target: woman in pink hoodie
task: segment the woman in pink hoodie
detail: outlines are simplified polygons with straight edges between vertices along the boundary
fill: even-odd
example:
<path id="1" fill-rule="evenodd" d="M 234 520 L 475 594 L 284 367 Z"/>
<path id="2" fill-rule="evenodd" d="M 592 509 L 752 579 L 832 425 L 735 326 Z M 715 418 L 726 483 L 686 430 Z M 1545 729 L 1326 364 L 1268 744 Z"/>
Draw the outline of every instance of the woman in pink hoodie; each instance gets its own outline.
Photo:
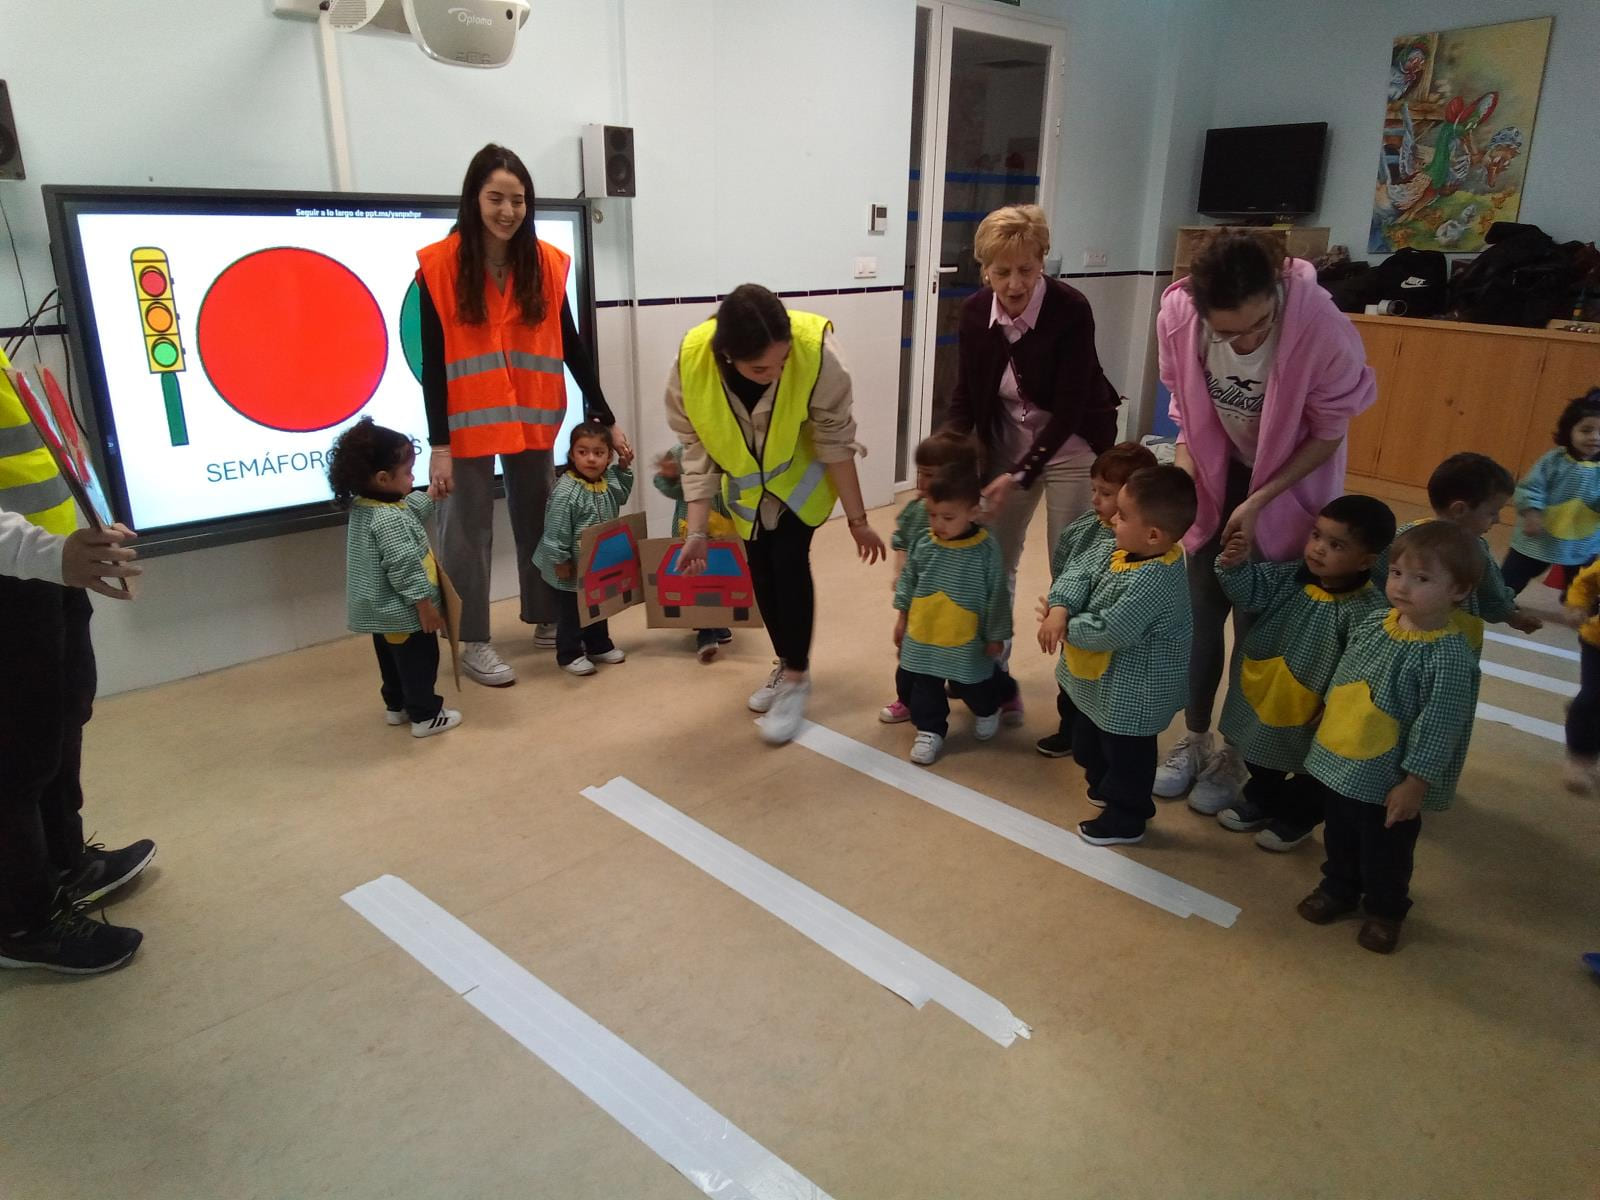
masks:
<path id="1" fill-rule="evenodd" d="M 1170 415 L 1179 428 L 1176 462 L 1194 477 L 1199 502 L 1196 520 L 1185 538 L 1194 620 L 1186 735 L 1159 769 L 1154 792 L 1170 798 L 1191 788 L 1190 807 L 1213 814 L 1234 803 L 1247 772 L 1233 749 L 1212 750 L 1212 711 L 1223 668 L 1223 629 L 1230 606 L 1215 577 L 1213 564 L 1220 550 L 1238 533 L 1260 558 L 1284 562 L 1300 556 L 1319 510 L 1344 491 L 1347 424 L 1376 399 L 1376 384 L 1358 333 L 1320 285 L 1310 262 L 1277 258 L 1266 242 L 1247 234 L 1225 234 L 1210 244 L 1194 263 L 1187 279 L 1174 283 L 1164 294 L 1157 324 L 1161 379 L 1171 394 Z M 1236 639 L 1243 634 L 1235 614 Z"/>

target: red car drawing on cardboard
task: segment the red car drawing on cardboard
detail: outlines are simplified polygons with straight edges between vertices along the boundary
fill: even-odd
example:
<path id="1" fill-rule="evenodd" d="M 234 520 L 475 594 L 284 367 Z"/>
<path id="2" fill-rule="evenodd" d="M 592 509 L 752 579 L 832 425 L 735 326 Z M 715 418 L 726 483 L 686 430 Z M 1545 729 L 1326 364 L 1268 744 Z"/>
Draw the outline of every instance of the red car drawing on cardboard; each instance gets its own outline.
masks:
<path id="1" fill-rule="evenodd" d="M 598 618 L 603 601 L 620 594 L 624 604 L 632 604 L 637 591 L 641 590 L 641 572 L 638 547 L 631 528 L 623 526 L 599 540 L 595 546 L 582 580 L 583 590 L 590 618 Z"/>
<path id="2" fill-rule="evenodd" d="M 663 560 L 660 572 L 649 577 L 649 583 L 657 588 L 663 615 L 676 620 L 684 608 L 711 607 L 731 609 L 734 622 L 748 621 L 753 601 L 753 584 L 745 561 L 736 542 L 712 541 L 707 544 L 706 568 L 700 575 L 686 576 L 678 573 L 678 562 L 684 544 L 680 541 L 672 544 Z"/>

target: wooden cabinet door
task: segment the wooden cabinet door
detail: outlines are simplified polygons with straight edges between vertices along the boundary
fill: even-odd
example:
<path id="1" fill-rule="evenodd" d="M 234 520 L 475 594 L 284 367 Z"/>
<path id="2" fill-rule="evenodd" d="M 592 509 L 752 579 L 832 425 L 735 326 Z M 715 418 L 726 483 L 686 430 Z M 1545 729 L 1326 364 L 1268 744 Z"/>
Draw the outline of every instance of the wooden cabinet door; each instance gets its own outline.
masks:
<path id="1" fill-rule="evenodd" d="M 1547 340 L 1544 364 L 1527 415 L 1528 424 L 1516 463 L 1506 462 L 1520 478 L 1535 461 L 1554 446 L 1553 434 L 1560 414 L 1569 401 L 1600 386 L 1600 342 L 1584 342 L 1563 340 Z"/>
<path id="2" fill-rule="evenodd" d="M 1430 328 L 1410 328 L 1404 331 L 1404 352 L 1397 357 L 1375 474 L 1386 479 L 1422 487 L 1441 460 L 1457 452 L 1475 451 L 1495 458 L 1510 468 L 1523 445 L 1528 426 L 1530 396 L 1536 390 L 1546 345 L 1542 339 Z"/>
<path id="3" fill-rule="evenodd" d="M 1366 350 L 1368 364 L 1373 367 L 1377 378 L 1377 398 L 1374 404 L 1351 422 L 1348 437 L 1348 472 L 1358 475 L 1369 476 L 1376 474 L 1380 447 L 1383 439 L 1386 416 L 1394 383 L 1395 366 L 1399 355 L 1404 331 L 1401 327 L 1360 323 L 1357 328 Z"/>

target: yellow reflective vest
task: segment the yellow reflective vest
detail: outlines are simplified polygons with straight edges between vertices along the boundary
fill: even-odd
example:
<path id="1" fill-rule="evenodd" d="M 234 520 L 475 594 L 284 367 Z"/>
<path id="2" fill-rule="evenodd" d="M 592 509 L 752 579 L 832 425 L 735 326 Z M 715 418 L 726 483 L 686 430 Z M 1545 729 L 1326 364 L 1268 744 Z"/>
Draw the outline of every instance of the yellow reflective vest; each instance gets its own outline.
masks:
<path id="1" fill-rule="evenodd" d="M 40 438 L 9 379 L 0 373 L 0 508 L 20 514 L 34 524 L 52 533 L 68 536 L 77 529 L 77 514 L 73 499 L 52 455 Z M 0 369 L 11 366 L 9 359 L 0 350 Z"/>
<path id="2" fill-rule="evenodd" d="M 823 337 L 832 324 L 820 315 L 791 310 L 791 349 L 781 375 L 760 462 L 754 457 L 728 401 L 711 343 L 717 325 L 714 318 L 691 329 L 682 341 L 679 354 L 679 371 L 686 413 L 705 448 L 723 471 L 722 496 L 741 538 L 750 539 L 764 494 L 774 495 L 808 525 L 819 526 L 827 519 L 837 500 L 837 492 L 824 464 L 817 459 L 808 423 L 809 403 L 821 370 Z"/>

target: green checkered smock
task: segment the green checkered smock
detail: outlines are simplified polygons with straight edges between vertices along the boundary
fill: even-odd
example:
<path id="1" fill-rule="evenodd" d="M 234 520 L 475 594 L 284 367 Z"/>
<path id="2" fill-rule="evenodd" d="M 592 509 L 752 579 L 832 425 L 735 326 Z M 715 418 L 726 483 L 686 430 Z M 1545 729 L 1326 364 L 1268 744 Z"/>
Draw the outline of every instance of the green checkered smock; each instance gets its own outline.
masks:
<path id="1" fill-rule="evenodd" d="M 1466 597 L 1460 608 L 1468 620 L 1464 621 L 1463 628 L 1475 653 L 1481 653 L 1484 624 L 1504 622 L 1517 608 L 1517 597 L 1506 584 L 1498 563 L 1494 559 L 1486 539 L 1479 537 L 1478 542 L 1484 559 L 1484 573 L 1478 587 Z M 1380 590 L 1386 588 L 1389 565 L 1389 550 L 1384 550 L 1374 567 L 1373 577 Z M 1422 518 L 1405 524 L 1398 530 L 1396 536 L 1426 521 L 1438 518 Z"/>
<path id="2" fill-rule="evenodd" d="M 891 549 L 897 552 L 908 552 L 921 536 L 929 532 L 929 522 L 924 501 L 919 497 L 913 497 L 898 514 L 891 540 Z"/>
<path id="3" fill-rule="evenodd" d="M 1003 642 L 1012 636 L 1011 596 L 999 544 L 986 530 L 979 529 L 965 537 L 946 541 L 928 533 L 912 544 L 896 587 L 893 607 L 906 614 L 907 626 L 900 650 L 900 666 L 909 671 L 961 683 L 978 683 L 990 678 L 996 661 L 985 652 L 986 643 Z"/>
<path id="4" fill-rule="evenodd" d="M 1091 508 L 1083 513 L 1062 530 L 1052 551 L 1051 564 L 1051 580 L 1058 578 L 1071 560 L 1080 554 L 1103 543 L 1114 543 L 1115 535 L 1112 527 L 1103 522 Z"/>
<path id="5" fill-rule="evenodd" d="M 1554 449 L 1542 456 L 1519 483 L 1512 501 L 1516 513 L 1533 510 L 1541 513 L 1544 531 L 1537 535 L 1525 534 L 1518 520 L 1511 539 L 1512 548 L 1538 561 L 1573 566 L 1585 565 L 1600 552 L 1600 462 L 1576 459 L 1564 448 Z"/>
<path id="6" fill-rule="evenodd" d="M 1056 678 L 1077 707 L 1103 731 L 1133 736 L 1152 735 L 1163 731 L 1186 702 L 1192 622 L 1190 595 L 1182 549 L 1177 545 L 1159 557 L 1133 560 L 1112 541 L 1072 559 L 1050 591 L 1049 604 L 1069 610 L 1067 634 L 1056 669 Z"/>
<path id="7" fill-rule="evenodd" d="M 1446 628 L 1423 633 L 1400 628 L 1396 610 L 1372 614 L 1356 625 L 1328 688 L 1325 710 L 1305 763 L 1308 772 L 1340 795 L 1373 804 L 1384 804 L 1391 789 L 1411 774 L 1427 781 L 1424 809 L 1448 809 L 1467 754 L 1479 689 L 1478 658 L 1459 610 Z"/>
<path id="8" fill-rule="evenodd" d="M 423 521 L 434 512 L 434 502 L 424 494 L 413 491 L 401 500 L 391 502 L 358 497 L 351 508 L 347 530 L 347 625 L 352 632 L 395 634 L 420 632 L 421 624 L 415 605 L 424 598 L 439 604 L 438 571 Z"/>
<path id="9" fill-rule="evenodd" d="M 598 482 L 591 483 L 573 470 L 564 471 L 556 483 L 547 503 L 544 532 L 532 556 L 533 563 L 547 583 L 560 590 L 576 592 L 578 583 L 576 576 L 562 580 L 555 573 L 556 564 L 575 563 L 577 557 L 579 536 L 583 529 L 615 519 L 631 493 L 635 477 L 631 470 L 611 465 Z"/>
<path id="10" fill-rule="evenodd" d="M 1363 577 L 1357 587 L 1337 593 L 1327 591 L 1301 561 L 1248 563 L 1215 569 L 1220 585 L 1238 611 L 1259 614 L 1234 659 L 1219 729 L 1248 763 L 1285 771 L 1301 772 L 1322 710 L 1324 693 L 1347 644 L 1351 628 L 1363 618 L 1388 606 L 1373 582 Z"/>

